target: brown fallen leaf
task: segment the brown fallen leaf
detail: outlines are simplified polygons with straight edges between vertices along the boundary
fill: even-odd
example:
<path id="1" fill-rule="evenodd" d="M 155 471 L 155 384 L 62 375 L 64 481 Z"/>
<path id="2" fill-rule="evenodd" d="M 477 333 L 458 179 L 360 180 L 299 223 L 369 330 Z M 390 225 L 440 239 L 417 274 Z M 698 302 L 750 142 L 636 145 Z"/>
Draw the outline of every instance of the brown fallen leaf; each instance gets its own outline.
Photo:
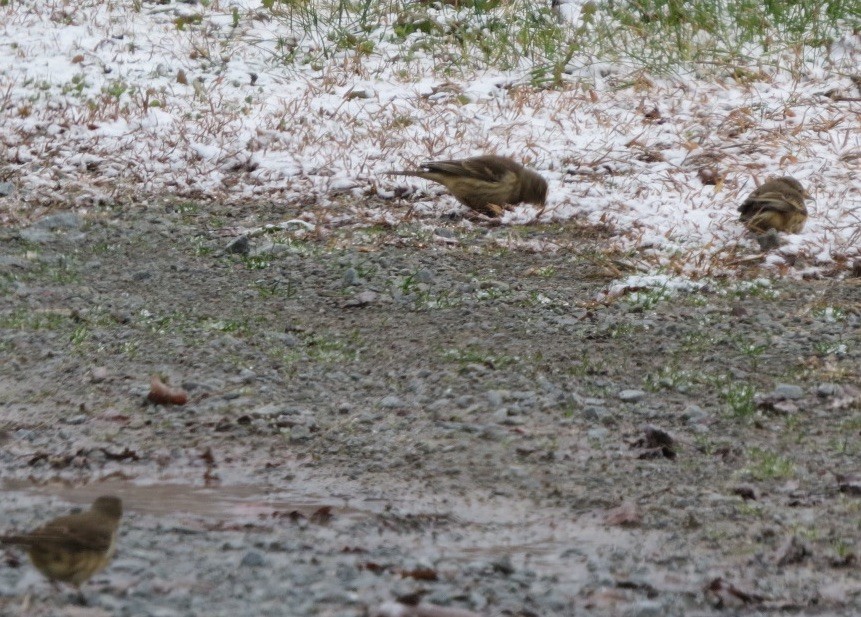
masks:
<path id="1" fill-rule="evenodd" d="M 604 518 L 604 524 L 611 526 L 634 526 L 639 525 L 642 520 L 642 515 L 635 503 L 628 501 L 621 504 L 621 505 L 606 512 Z"/>
<path id="2" fill-rule="evenodd" d="M 834 474 L 838 483 L 838 488 L 839 492 L 853 496 L 861 496 L 861 478 L 855 475 L 843 474 Z"/>
<path id="3" fill-rule="evenodd" d="M 782 566 L 800 563 L 811 554 L 808 548 L 798 536 L 794 535 L 785 540 L 787 541 L 779 548 L 775 557 L 775 562 L 778 566 Z"/>
<path id="4" fill-rule="evenodd" d="M 675 442 L 671 435 L 662 429 L 649 425 L 644 427 L 642 436 L 636 440 L 631 445 L 632 448 L 643 448 L 647 450 L 637 456 L 641 459 L 664 458 L 672 460 L 677 456 L 676 452 L 674 448 Z"/>
<path id="5" fill-rule="evenodd" d="M 747 485 L 740 485 L 732 488 L 732 493 L 739 496 L 744 500 L 756 500 L 757 498 L 756 492 L 755 488 Z"/>
<path id="6" fill-rule="evenodd" d="M 429 581 L 435 581 L 439 580 L 439 576 L 436 570 L 432 568 L 426 568 L 418 567 L 413 569 L 400 571 L 400 573 L 403 578 L 412 578 L 416 580 Z"/>
<path id="7" fill-rule="evenodd" d="M 766 600 L 765 596 L 752 592 L 744 591 L 732 584 L 725 581 L 721 576 L 714 579 L 704 587 L 704 591 L 707 597 L 713 605 L 718 608 L 738 608 L 743 605 L 754 604 L 760 604 Z"/>
<path id="8" fill-rule="evenodd" d="M 329 522 L 333 519 L 332 506 L 324 505 L 316 509 L 310 516 L 310 521 L 317 524 L 325 524 Z"/>
<path id="9" fill-rule="evenodd" d="M 188 395 L 186 391 L 181 388 L 173 388 L 164 383 L 158 375 L 151 376 L 151 388 L 147 398 L 151 402 L 157 404 L 185 405 L 188 400 Z"/>

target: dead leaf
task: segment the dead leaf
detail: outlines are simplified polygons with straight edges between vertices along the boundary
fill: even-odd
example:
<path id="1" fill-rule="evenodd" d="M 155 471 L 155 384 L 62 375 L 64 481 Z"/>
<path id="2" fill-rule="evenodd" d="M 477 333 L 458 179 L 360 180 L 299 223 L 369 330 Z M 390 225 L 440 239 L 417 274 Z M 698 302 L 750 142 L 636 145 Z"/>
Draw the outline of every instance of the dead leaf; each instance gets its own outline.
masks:
<path id="1" fill-rule="evenodd" d="M 635 503 L 629 501 L 621 503 L 621 505 L 606 512 L 604 518 L 604 524 L 610 526 L 636 526 L 640 524 L 642 520 L 642 515 Z"/>
<path id="2" fill-rule="evenodd" d="M 173 388 L 164 383 L 158 375 L 151 376 L 151 388 L 147 398 L 151 402 L 155 404 L 162 404 L 183 405 L 187 403 L 188 399 L 187 392 L 181 388 Z"/>

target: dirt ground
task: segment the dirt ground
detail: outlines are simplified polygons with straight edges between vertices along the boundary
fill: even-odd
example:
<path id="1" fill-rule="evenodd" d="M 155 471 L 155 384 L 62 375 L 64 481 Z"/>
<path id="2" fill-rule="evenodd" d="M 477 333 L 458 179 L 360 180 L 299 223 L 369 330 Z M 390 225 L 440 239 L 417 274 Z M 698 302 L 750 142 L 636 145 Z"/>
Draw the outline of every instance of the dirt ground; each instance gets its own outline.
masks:
<path id="1" fill-rule="evenodd" d="M 734 279 L 696 281 L 678 289 L 617 284 L 638 271 L 638 255 L 607 254 L 608 231 L 574 224 L 495 228 L 448 219 L 408 220 L 396 227 L 342 228 L 323 233 L 297 221 L 235 243 L 241 229 L 297 216 L 284 208 L 262 212 L 184 203 L 53 215 L 24 228 L 0 230 L 0 472 L 4 486 L 0 531 L 27 529 L 107 492 L 123 497 L 125 509 L 117 558 L 84 587 L 88 607 L 72 606 L 72 591 L 51 589 L 16 548 L 0 552 L 0 615 L 395 615 L 382 604 L 419 592 L 421 604 L 466 609 L 481 615 L 576 615 L 859 614 L 861 599 L 858 559 L 861 506 L 861 280 L 765 280 L 750 265 Z M 154 405 L 146 401 L 152 374 L 188 392 L 186 405 Z"/>

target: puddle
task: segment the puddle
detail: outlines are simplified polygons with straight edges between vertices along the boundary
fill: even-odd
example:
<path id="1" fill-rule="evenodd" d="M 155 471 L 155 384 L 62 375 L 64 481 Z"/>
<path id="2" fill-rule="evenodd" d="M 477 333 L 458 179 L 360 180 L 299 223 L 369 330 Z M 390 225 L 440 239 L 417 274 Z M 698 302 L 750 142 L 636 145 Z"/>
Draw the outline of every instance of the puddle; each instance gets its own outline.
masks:
<path id="1" fill-rule="evenodd" d="M 5 489 L 33 496 L 53 496 L 85 508 L 99 495 L 116 494 L 123 499 L 126 511 L 186 523 L 189 516 L 205 523 L 263 523 L 275 528 L 294 524 L 274 516 L 297 512 L 308 518 L 321 507 L 331 507 L 331 524 L 318 526 L 320 535 L 359 546 L 374 545 L 396 547 L 429 563 L 457 565 L 508 558 L 517 569 L 525 567 L 573 583 L 587 579 L 590 557 L 609 552 L 640 553 L 654 551 L 660 546 L 661 537 L 658 533 L 604 526 L 600 513 L 575 516 L 563 510 L 549 511 L 532 503 L 498 496 L 467 499 L 409 496 L 398 499 L 386 499 L 358 494 L 327 495 L 318 493 L 250 485 L 228 485 L 209 488 L 169 482 L 140 484 L 124 480 L 109 480 L 73 488 L 59 485 L 34 486 L 24 481 L 5 482 Z M 295 482 L 299 486 L 309 486 L 304 482 Z"/>

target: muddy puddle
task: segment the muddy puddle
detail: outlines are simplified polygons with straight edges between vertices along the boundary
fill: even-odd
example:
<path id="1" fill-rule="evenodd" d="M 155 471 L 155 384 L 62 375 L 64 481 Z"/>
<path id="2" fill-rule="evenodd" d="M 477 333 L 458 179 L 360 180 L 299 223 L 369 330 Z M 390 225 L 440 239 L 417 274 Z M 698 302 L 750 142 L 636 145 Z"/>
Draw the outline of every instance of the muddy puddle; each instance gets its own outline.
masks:
<path id="1" fill-rule="evenodd" d="M 87 507 L 98 495 L 113 494 L 122 497 L 128 524 L 145 527 L 157 521 L 160 525 L 211 530 L 256 527 L 261 535 L 294 525 L 299 520 L 317 528 L 317 534 L 330 540 L 357 538 L 404 551 L 419 560 L 455 567 L 480 561 L 507 562 L 517 570 L 525 568 L 572 583 L 584 581 L 591 556 L 657 550 L 662 540 L 659 534 L 605 526 L 602 510 L 575 516 L 569 513 L 538 508 L 532 503 L 495 495 L 469 499 L 412 495 L 397 499 L 351 494 L 326 495 L 322 493 L 249 485 L 203 487 L 180 483 L 141 483 L 113 480 L 71 488 L 59 485 L 34 486 L 19 480 L 5 483 L 4 493 L 10 498 L 14 493 L 20 507 L 52 496 L 78 507 Z"/>

